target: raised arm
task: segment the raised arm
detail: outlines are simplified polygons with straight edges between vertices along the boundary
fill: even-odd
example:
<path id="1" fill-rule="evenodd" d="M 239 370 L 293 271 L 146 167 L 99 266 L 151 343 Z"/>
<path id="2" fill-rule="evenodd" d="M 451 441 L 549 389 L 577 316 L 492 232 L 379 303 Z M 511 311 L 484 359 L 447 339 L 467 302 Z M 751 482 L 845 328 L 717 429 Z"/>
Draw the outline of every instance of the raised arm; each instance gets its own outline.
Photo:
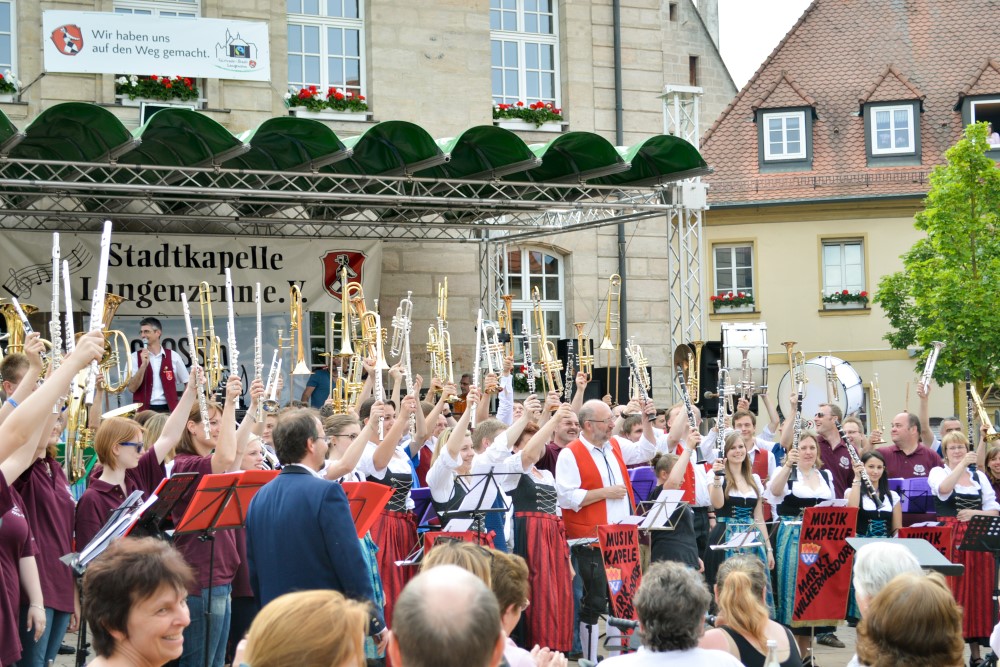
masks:
<path id="1" fill-rule="evenodd" d="M 188 382 L 177 404 L 166 421 L 159 437 L 153 445 L 153 449 L 156 453 L 158 463 L 162 464 L 167 456 L 180 440 L 182 436 L 192 408 L 196 399 L 197 382 Z M 195 367 L 195 373 L 203 373 L 200 367 Z"/>
<path id="2" fill-rule="evenodd" d="M 929 421 L 929 399 L 930 387 L 924 392 L 923 382 L 918 382 L 916 389 L 919 400 L 919 411 L 920 433 L 921 443 L 928 447 L 932 447 L 934 443 L 934 434 Z"/>
<path id="3" fill-rule="evenodd" d="M 471 419 L 472 409 L 466 409 L 459 418 L 446 444 L 447 450 L 452 459 L 458 459 L 461 448 L 467 435 L 468 427 Z M 470 387 L 467 397 L 467 405 L 472 405 L 480 400 L 480 395 L 479 390 L 475 387 Z"/>
<path id="4" fill-rule="evenodd" d="M 589 380 L 587 374 L 582 372 L 578 372 L 575 379 L 577 391 L 572 400 L 572 407 L 574 412 L 578 412 L 582 407 L 584 400 L 585 391 L 589 383 Z"/>
<path id="5" fill-rule="evenodd" d="M 541 405 L 536 396 L 533 393 L 526 398 L 524 405 L 525 408 L 521 417 L 512 424 L 504 431 L 508 445 L 512 446 L 520 437 L 525 427 L 532 421 L 534 417 L 533 413 L 541 410 Z M 550 421 L 558 423 L 558 419 Z"/>
<path id="6" fill-rule="evenodd" d="M 499 389 L 499 384 L 497 376 L 491 373 L 486 375 L 480 400 L 476 407 L 477 423 L 481 423 L 489 418 L 490 401 L 489 396 L 491 392 Z"/>
<path id="7" fill-rule="evenodd" d="M 769 393 L 764 393 L 759 396 L 762 402 L 768 415 L 769 421 L 766 428 L 772 433 L 776 433 L 780 422 L 778 412 L 774 402 L 772 401 Z"/>
<path id="8" fill-rule="evenodd" d="M 562 419 L 567 418 L 572 410 L 570 404 L 563 403 L 560 407 L 553 418 L 547 422 L 529 439 L 521 453 L 522 464 L 527 472 L 544 454 L 547 443 L 551 441 L 555 429 Z M 525 402 L 525 417 L 531 412 L 537 411 L 540 407 L 537 397 L 531 394 Z"/>
<path id="9" fill-rule="evenodd" d="M 242 462 L 237 456 L 237 442 L 235 416 L 236 404 L 242 392 L 241 379 L 236 375 L 231 375 L 228 379 L 226 385 L 226 395 L 221 420 L 220 431 L 215 450 L 211 457 L 212 467 L 212 472 L 216 474 L 237 471 Z"/>
<path id="10" fill-rule="evenodd" d="M 20 404 L 35 391 L 42 369 L 42 361 L 41 354 L 44 350 L 44 344 L 40 342 L 40 333 L 34 332 L 26 338 L 24 345 L 24 353 L 27 358 L 29 366 L 16 389 L 0 409 L 0 425 L 13 412 L 14 408 Z"/>
<path id="11" fill-rule="evenodd" d="M 700 444 L 701 435 L 695 431 L 690 431 L 684 443 L 683 451 L 678 458 L 669 475 L 665 485 L 668 489 L 680 489 L 683 483 L 683 480 L 689 465 L 691 454 L 695 448 Z"/>
<path id="12" fill-rule="evenodd" d="M 369 419 L 360 432 L 358 437 L 354 439 L 341 458 L 330 463 L 325 472 L 325 477 L 329 480 L 337 480 L 353 471 L 357 466 L 368 442 L 374 440 L 377 435 L 374 430 L 379 417 L 384 414 L 384 403 L 374 403 L 371 408 Z"/>
<path id="13" fill-rule="evenodd" d="M 401 401 L 399 412 L 392 426 L 378 445 L 373 456 L 373 463 L 376 468 L 381 470 L 387 467 L 403 434 L 408 427 L 409 414 L 416 409 L 416 402 L 414 396 L 407 396 Z M 377 430 L 373 433 L 377 438 Z M 369 423 L 373 422 L 370 415 Z M 377 425 L 377 418 L 375 424 Z"/>

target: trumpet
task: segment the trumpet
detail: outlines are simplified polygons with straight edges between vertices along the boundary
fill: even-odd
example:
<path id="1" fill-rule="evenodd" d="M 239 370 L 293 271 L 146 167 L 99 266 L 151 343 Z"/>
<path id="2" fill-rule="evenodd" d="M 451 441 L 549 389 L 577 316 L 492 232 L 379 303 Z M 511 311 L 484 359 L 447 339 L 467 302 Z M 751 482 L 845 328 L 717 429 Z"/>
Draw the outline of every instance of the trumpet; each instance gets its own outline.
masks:
<path id="1" fill-rule="evenodd" d="M 221 341 L 215 333 L 212 306 L 211 290 L 208 282 L 202 281 L 199 285 L 199 295 L 200 317 L 202 335 L 197 337 L 192 341 L 196 355 L 200 355 L 203 362 L 203 370 L 206 376 L 206 385 L 214 390 L 222 383 L 221 348 Z"/>
<path id="2" fill-rule="evenodd" d="M 987 412 L 975 386 L 970 379 L 969 388 L 969 397 L 981 423 L 987 425 L 987 431 L 984 437 L 987 443 L 992 443 L 1000 439 L 1000 434 L 996 431 L 992 420 Z"/>
<path id="3" fill-rule="evenodd" d="M 619 274 L 614 274 L 609 277 L 609 286 L 606 305 L 606 317 L 604 335 L 600 349 L 606 351 L 606 364 L 609 375 L 608 379 L 610 382 L 610 371 L 612 367 L 611 351 L 615 351 L 614 360 L 615 377 L 613 382 L 614 394 L 614 403 L 618 404 L 618 351 L 620 347 L 620 310 L 621 278 Z M 614 341 L 611 340 L 614 334 Z"/>
<path id="4" fill-rule="evenodd" d="M 755 385 L 753 381 L 752 368 L 749 359 L 749 348 L 740 348 L 742 356 L 741 365 L 741 373 L 739 385 L 741 398 L 750 401 L 755 393 L 756 389 Z"/>
<path id="5" fill-rule="evenodd" d="M 512 305 L 513 295 L 506 294 L 500 297 L 504 302 L 504 308 L 498 312 L 497 321 L 497 325 L 499 329 L 498 340 L 504 344 L 504 356 L 513 356 L 513 340 Z"/>
<path id="6" fill-rule="evenodd" d="M 407 296 L 399 302 L 395 315 L 392 319 L 393 339 L 389 354 L 394 357 L 399 356 L 402 362 L 405 385 L 408 395 L 413 393 L 414 386 L 412 371 L 410 347 L 410 333 L 412 326 L 412 291 L 408 291 Z M 411 413 L 409 420 L 409 433 L 415 437 L 416 431 L 416 413 Z"/>
<path id="7" fill-rule="evenodd" d="M 872 409 L 874 426 L 880 433 L 884 432 L 884 419 L 878 381 L 878 373 L 874 373 L 870 385 L 872 400 Z M 882 444 L 886 441 L 879 436 L 878 439 L 872 438 L 871 443 L 874 445 Z"/>
<path id="8" fill-rule="evenodd" d="M 592 348 L 590 350 L 589 339 L 585 338 L 583 330 L 586 323 L 582 322 L 575 322 L 574 326 L 576 330 L 577 348 L 577 356 L 576 360 L 580 371 L 586 374 L 590 378 L 593 374 L 593 366 L 594 358 Z"/>
<path id="9" fill-rule="evenodd" d="M 545 318 L 542 310 L 539 290 L 537 286 L 532 289 L 533 311 L 539 338 L 538 349 L 545 393 L 550 391 L 563 392 L 563 387 L 560 372 L 563 368 L 562 363 L 558 358 L 557 352 L 554 343 L 547 339 Z"/>
<path id="10" fill-rule="evenodd" d="M 197 329 L 192 328 L 191 315 L 186 293 L 182 291 L 181 296 L 186 329 L 188 339 L 195 348 L 192 355 L 192 373 L 197 377 L 197 387 L 196 391 L 205 438 L 210 439 L 211 435 L 207 402 L 207 379 L 204 373 L 196 373 L 199 366 L 197 351 Z"/>
<path id="11" fill-rule="evenodd" d="M 279 350 L 275 350 L 273 356 L 265 388 L 265 400 L 262 401 L 261 406 L 263 410 L 270 413 L 274 413 L 278 411 L 280 405 L 277 399 L 278 381 L 280 374 L 282 360 Z"/>
<path id="12" fill-rule="evenodd" d="M 630 376 L 631 384 L 634 390 L 630 392 L 632 398 L 636 397 L 642 399 L 645 403 L 649 398 L 650 382 L 648 372 L 646 367 L 648 363 L 640 346 L 634 343 L 634 339 L 630 339 L 627 343 L 625 349 L 626 359 L 630 367 Z"/>
<path id="13" fill-rule="evenodd" d="M 925 363 L 921 378 L 921 382 L 925 394 L 928 390 L 940 351 L 946 344 L 940 341 L 932 341 L 932 348 L 929 353 Z"/>
<path id="14" fill-rule="evenodd" d="M 290 288 L 290 323 L 289 338 L 294 340 L 297 345 L 297 351 L 294 357 L 295 361 L 295 365 L 291 373 L 293 375 L 310 375 L 311 371 L 305 360 L 305 356 L 303 342 L 303 319 L 302 298 L 301 291 L 298 285 L 293 284 Z"/>
<path id="15" fill-rule="evenodd" d="M 500 338 L 502 331 L 499 327 L 498 323 L 488 320 L 484 320 L 482 324 L 482 329 L 483 349 L 487 365 L 487 373 L 499 374 L 502 373 L 505 356 L 505 347 Z"/>
<path id="16" fill-rule="evenodd" d="M 828 404 L 839 399 L 839 388 L 840 382 L 836 374 L 836 365 L 832 361 L 832 351 L 830 351 L 827 358 L 824 363 L 826 371 L 827 399 Z"/>

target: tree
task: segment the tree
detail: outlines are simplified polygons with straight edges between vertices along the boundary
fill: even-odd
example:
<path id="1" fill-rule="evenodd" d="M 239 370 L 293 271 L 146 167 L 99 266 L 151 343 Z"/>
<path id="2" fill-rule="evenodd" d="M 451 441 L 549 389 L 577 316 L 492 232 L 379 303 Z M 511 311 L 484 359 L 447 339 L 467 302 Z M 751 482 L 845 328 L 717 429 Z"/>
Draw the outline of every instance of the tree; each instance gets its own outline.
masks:
<path id="1" fill-rule="evenodd" d="M 946 164 L 937 166 L 930 177 L 931 188 L 924 202 L 924 209 L 915 215 L 915 228 L 927 233 L 903 255 L 904 270 L 881 278 L 874 301 L 885 310 L 893 330 L 883 337 L 895 348 L 904 349 L 911 345 L 924 346 L 924 352 L 917 361 L 917 373 L 921 372 L 932 341 L 944 341 L 947 345 L 940 353 L 933 376 L 939 384 L 963 380 L 968 369 L 976 382 L 993 382 L 1000 374 L 1000 326 L 995 322 L 992 308 L 1000 295 L 1000 237 L 997 233 L 1000 204 L 1000 172 L 993 160 L 984 153 L 989 149 L 985 122 L 967 126 L 964 137 L 946 152 Z"/>

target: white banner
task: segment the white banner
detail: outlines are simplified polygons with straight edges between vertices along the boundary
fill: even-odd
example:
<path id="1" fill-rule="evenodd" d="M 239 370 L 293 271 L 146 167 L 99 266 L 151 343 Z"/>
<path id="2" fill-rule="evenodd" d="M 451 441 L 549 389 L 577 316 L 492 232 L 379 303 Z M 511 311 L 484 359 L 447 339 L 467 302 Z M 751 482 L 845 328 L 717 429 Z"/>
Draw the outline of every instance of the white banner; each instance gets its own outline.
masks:
<path id="1" fill-rule="evenodd" d="M 285 239 L 246 237 L 112 234 L 108 274 L 108 291 L 127 298 L 117 312 L 125 316 L 181 316 L 181 292 L 186 292 L 193 308 L 197 308 L 199 283 L 208 282 L 216 317 L 225 317 L 225 268 L 232 270 L 235 315 L 255 317 L 254 283 L 261 282 L 262 308 L 266 313 L 289 313 L 290 285 L 298 284 L 302 292 L 305 311 L 340 312 L 341 268 L 347 268 L 348 282 L 360 282 L 369 301 L 380 293 L 381 246 L 379 241 L 346 241 L 338 239 Z M 5 231 L 0 250 L 0 282 L 24 303 L 30 303 L 48 312 L 51 300 L 51 234 L 27 231 Z M 61 257 L 69 262 L 76 310 L 89 311 L 99 256 L 100 234 L 60 233 Z"/>
<path id="2" fill-rule="evenodd" d="M 125 74 L 175 76 L 262 81 L 270 81 L 269 35 L 267 23 L 220 19 L 159 17 L 112 13 L 51 10 L 43 12 L 44 68 L 50 72 Z"/>

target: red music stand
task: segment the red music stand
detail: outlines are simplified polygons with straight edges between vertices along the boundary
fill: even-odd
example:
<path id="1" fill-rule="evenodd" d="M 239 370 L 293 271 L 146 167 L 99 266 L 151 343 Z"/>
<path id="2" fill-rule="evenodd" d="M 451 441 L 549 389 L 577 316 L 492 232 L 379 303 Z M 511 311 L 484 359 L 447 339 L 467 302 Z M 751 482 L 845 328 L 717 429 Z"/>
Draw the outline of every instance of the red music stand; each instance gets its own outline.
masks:
<path id="1" fill-rule="evenodd" d="M 391 486 L 370 482 L 345 482 L 341 484 L 348 499 L 352 516 L 359 539 L 364 537 L 388 502 L 394 492 Z"/>
<path id="2" fill-rule="evenodd" d="M 265 484 L 277 475 L 278 471 L 246 471 L 234 473 L 203 475 L 183 516 L 175 528 L 175 534 L 200 533 L 199 539 L 210 542 L 209 585 L 214 574 L 214 532 L 245 527 L 246 511 L 254 494 Z M 211 584 L 204 613 L 206 624 L 205 636 L 210 637 L 211 619 Z M 208 644 L 206 640 L 203 664 L 208 667 Z"/>

